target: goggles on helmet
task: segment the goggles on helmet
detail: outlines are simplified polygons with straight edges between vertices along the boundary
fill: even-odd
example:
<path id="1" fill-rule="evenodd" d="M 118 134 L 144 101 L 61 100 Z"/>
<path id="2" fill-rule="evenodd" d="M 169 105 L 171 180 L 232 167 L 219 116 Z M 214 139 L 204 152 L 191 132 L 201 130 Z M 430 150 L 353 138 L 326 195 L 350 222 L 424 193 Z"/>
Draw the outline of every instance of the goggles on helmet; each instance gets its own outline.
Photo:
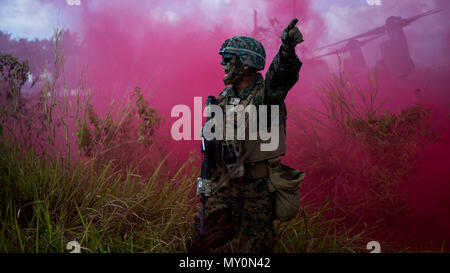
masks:
<path id="1" fill-rule="evenodd" d="M 222 63 L 227 64 L 225 63 L 229 63 L 232 60 L 233 56 L 233 55 L 228 53 L 224 53 L 222 56 Z"/>

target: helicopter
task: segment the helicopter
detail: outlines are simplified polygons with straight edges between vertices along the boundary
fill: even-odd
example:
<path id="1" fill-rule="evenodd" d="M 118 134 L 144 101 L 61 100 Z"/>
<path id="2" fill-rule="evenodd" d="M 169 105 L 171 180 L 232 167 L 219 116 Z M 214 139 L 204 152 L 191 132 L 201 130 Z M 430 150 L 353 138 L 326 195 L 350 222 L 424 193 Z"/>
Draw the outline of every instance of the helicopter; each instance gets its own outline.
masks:
<path id="1" fill-rule="evenodd" d="M 395 77 L 401 77 L 406 76 L 414 70 L 415 66 L 411 56 L 406 36 L 404 32 L 404 28 L 410 25 L 415 21 L 421 18 L 441 12 L 443 10 L 432 10 L 407 18 L 403 18 L 399 16 L 391 16 L 387 18 L 384 25 L 363 33 L 351 37 L 316 49 L 316 51 L 335 46 L 346 42 L 346 45 L 340 48 L 319 56 L 313 57 L 316 59 L 331 55 L 341 54 L 349 52 L 351 57 L 344 59 L 344 67 L 348 70 L 354 73 L 359 73 L 367 71 L 368 67 L 363 54 L 362 47 L 368 43 L 387 34 L 387 40 L 381 43 L 380 49 L 381 53 L 381 58 L 378 65 Z M 364 40 L 359 39 L 370 37 Z"/>

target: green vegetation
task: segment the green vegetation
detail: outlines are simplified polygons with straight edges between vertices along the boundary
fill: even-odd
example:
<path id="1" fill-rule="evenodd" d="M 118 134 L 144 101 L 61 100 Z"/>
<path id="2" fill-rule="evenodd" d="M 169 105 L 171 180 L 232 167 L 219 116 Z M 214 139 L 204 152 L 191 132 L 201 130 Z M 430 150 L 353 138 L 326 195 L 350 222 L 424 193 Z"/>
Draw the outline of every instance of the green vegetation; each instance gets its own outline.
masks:
<path id="1" fill-rule="evenodd" d="M 134 170 L 128 170 L 125 174 L 114 170 L 112 163 L 104 165 L 100 168 L 81 162 L 70 165 L 62 165 L 60 159 L 49 160 L 30 152 L 19 151 L 16 146 L 2 142 L 0 163 L 1 169 L 1 209 L 0 252 L 67 252 L 66 243 L 75 240 L 81 243 L 83 252 L 185 252 L 185 243 L 193 216 L 199 207 L 193 191 L 197 169 L 188 169 L 197 164 L 197 160 L 189 160 L 172 175 L 163 171 L 163 160 L 150 177 L 144 177 Z M 316 211 L 305 208 L 306 214 L 290 222 L 277 225 L 277 231 L 280 236 L 279 252 L 352 252 L 361 250 L 356 241 L 362 234 L 351 235 L 352 231 L 342 234 L 337 229 L 338 220 L 325 220 L 321 215 L 325 208 Z M 233 251 L 234 246 L 233 242 L 217 251 Z"/>
<path id="2" fill-rule="evenodd" d="M 139 88 L 134 89 L 130 98 L 133 102 L 121 107 L 112 104 L 104 119 L 97 114 L 86 93 L 87 88 L 80 79 L 76 97 L 70 96 L 64 81 L 64 55 L 58 44 L 61 33 L 56 30 L 54 60 L 41 76 L 42 90 L 34 100 L 26 99 L 20 95 L 16 98 L 21 107 L 16 109 L 19 115 L 13 116 L 11 100 L 2 101 L 1 125 L 9 129 L 2 132 L 0 140 L 0 252 L 70 252 L 66 247 L 70 241 L 79 241 L 82 252 L 186 252 L 185 242 L 189 234 L 190 224 L 200 206 L 194 191 L 200 163 L 198 154 L 193 152 L 185 163 L 172 169 L 166 164 L 170 157 L 157 141 L 156 131 L 163 119 L 144 97 Z M 365 243 L 359 240 L 363 232 L 341 229 L 340 219 L 325 218 L 323 213 L 329 209 L 325 204 L 315 209 L 305 204 L 298 217 L 289 223 L 275 223 L 280 242 L 276 249 L 277 252 L 357 252 L 363 250 Z M 236 242 L 231 242 L 216 251 L 221 252 L 234 252 Z M 26 67 L 12 57 L 2 56 L 6 60 L 16 60 L 12 66 L 12 71 Z M 8 79 L 12 76 L 1 74 Z"/>

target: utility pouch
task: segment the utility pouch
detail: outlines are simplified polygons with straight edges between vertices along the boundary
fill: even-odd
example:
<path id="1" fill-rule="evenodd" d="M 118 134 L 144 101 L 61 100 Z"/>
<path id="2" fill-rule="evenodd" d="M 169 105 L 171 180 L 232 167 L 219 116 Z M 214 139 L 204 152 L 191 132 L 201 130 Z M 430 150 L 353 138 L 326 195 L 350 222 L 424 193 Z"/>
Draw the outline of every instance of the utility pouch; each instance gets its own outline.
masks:
<path id="1" fill-rule="evenodd" d="M 274 205 L 276 218 L 282 221 L 289 221 L 294 218 L 295 218 L 298 213 L 300 202 L 300 197 L 298 189 L 300 183 L 305 177 L 305 173 L 280 163 L 279 160 L 274 163 L 269 161 L 269 174 L 270 182 L 269 189 L 272 189 L 275 193 L 275 200 Z"/>

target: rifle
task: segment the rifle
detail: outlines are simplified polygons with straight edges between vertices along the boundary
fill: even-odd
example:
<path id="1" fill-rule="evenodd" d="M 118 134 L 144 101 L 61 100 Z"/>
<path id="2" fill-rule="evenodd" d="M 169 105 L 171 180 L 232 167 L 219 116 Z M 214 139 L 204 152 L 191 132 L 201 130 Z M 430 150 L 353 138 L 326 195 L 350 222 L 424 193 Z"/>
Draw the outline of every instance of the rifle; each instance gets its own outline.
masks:
<path id="1" fill-rule="evenodd" d="M 200 200 L 202 204 L 201 208 L 201 212 L 200 235 L 203 236 L 204 234 L 204 226 L 206 203 L 209 196 L 211 196 L 211 187 L 212 169 L 215 164 L 215 154 L 213 144 L 213 142 L 205 139 L 203 135 L 203 129 L 202 127 L 201 138 L 201 151 L 203 155 L 203 159 L 201 167 L 201 174 L 197 181 L 197 196 L 200 196 Z M 211 105 L 216 104 L 216 98 L 213 96 L 209 96 L 206 103 L 206 106 L 209 112 L 208 106 Z M 210 111 L 207 118 L 207 123 L 212 117 Z"/>

